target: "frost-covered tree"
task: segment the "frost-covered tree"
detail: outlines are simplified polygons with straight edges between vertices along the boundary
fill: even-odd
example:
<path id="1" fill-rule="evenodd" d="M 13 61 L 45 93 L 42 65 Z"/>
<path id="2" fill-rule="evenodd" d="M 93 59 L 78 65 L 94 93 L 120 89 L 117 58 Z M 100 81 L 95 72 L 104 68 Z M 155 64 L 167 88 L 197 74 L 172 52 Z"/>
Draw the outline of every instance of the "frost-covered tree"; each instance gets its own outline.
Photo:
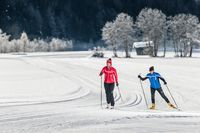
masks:
<path id="1" fill-rule="evenodd" d="M 42 39 L 36 39 L 36 38 L 31 41 L 28 37 L 26 33 L 24 32 L 22 33 L 20 38 L 19 39 L 15 39 L 9 40 L 10 36 L 5 33 L 4 34 L 0 28 L 0 51 L 1 53 L 16 52 L 43 52 L 56 51 L 60 51 L 69 50 L 73 48 L 73 42 L 70 40 L 65 40 L 56 38 L 52 38 L 51 42 L 46 41 Z"/>
<path id="2" fill-rule="evenodd" d="M 198 24 L 199 26 L 199 21 L 197 17 L 193 15 L 189 14 L 179 14 L 171 18 L 170 22 L 169 20 L 170 26 L 169 25 L 170 33 L 172 39 L 174 43 L 174 49 L 176 56 L 182 56 L 186 57 L 189 53 L 189 56 L 192 56 L 193 43 L 191 42 L 197 37 L 199 33 L 199 29 Z"/>
<path id="3" fill-rule="evenodd" d="M 114 24 L 113 22 L 107 22 L 103 28 L 102 29 L 102 40 L 104 40 L 106 44 L 111 46 L 113 50 L 114 57 L 118 57 L 117 52 L 117 48 L 116 37 L 116 33 L 115 29 Z"/>
<path id="4" fill-rule="evenodd" d="M 176 56 L 183 56 L 182 52 L 187 50 L 185 46 L 185 50 L 183 50 L 184 48 L 182 44 L 186 45 L 186 23 L 187 15 L 185 14 L 180 14 L 178 15 L 177 15 L 173 17 L 171 17 L 170 24 L 169 29 L 170 27 L 170 34 L 174 44 L 174 49 Z"/>
<path id="5" fill-rule="evenodd" d="M 103 28 L 102 31 L 102 40 L 104 40 L 106 44 L 111 45 L 113 48 L 113 52 L 115 57 L 117 57 L 117 49 L 120 45 L 121 46 L 124 48 L 126 55 L 126 57 L 130 57 L 129 50 L 131 48 L 133 41 L 133 32 L 134 34 L 133 25 L 133 19 L 129 15 L 124 13 L 120 13 L 113 22 L 107 22 Z"/>
<path id="6" fill-rule="evenodd" d="M 72 41 L 67 41 L 56 38 L 52 38 L 51 42 L 50 43 L 50 51 L 64 51 L 64 50 L 72 48 Z"/>
<path id="7" fill-rule="evenodd" d="M 47 42 L 42 39 L 35 39 L 31 42 L 34 43 L 35 47 L 35 51 L 38 52 L 47 52 L 51 50 L 49 50 L 49 46 L 48 42 Z"/>
<path id="8" fill-rule="evenodd" d="M 126 57 L 130 57 L 129 50 L 131 49 L 133 42 L 134 36 L 133 21 L 132 16 L 131 18 L 128 14 L 122 13 L 120 13 L 117 17 L 115 21 L 114 22 L 114 28 L 116 33 L 117 43 L 123 47 L 125 51 L 126 55 Z"/>
<path id="9" fill-rule="evenodd" d="M 18 52 L 22 49 L 20 44 L 18 40 L 14 39 L 9 42 L 9 43 L 12 47 L 12 51 L 10 52 Z"/>
<path id="10" fill-rule="evenodd" d="M 192 40 L 192 43 L 190 43 L 190 52 L 189 56 L 192 57 L 193 51 L 193 49 L 194 45 L 193 47 L 194 43 L 193 42 L 199 42 L 200 38 L 200 25 L 199 23 L 196 27 L 196 28 L 191 37 Z"/>
<path id="11" fill-rule="evenodd" d="M 154 46 L 153 47 L 153 56 L 157 56 L 158 49 L 161 44 L 162 43 L 164 38 L 163 38 L 166 31 L 165 26 L 166 28 L 166 15 L 161 11 L 157 9 L 145 8 L 139 14 L 137 18 L 136 23 L 137 27 L 142 31 L 143 35 L 144 38 L 148 40 L 145 41 L 153 41 Z"/>
<path id="12" fill-rule="evenodd" d="M 187 33 L 186 34 L 188 42 L 187 42 L 189 45 L 189 54 L 188 56 L 192 57 L 193 47 L 193 42 L 195 39 L 199 39 L 200 29 L 199 24 L 199 20 L 197 16 L 189 14 L 188 16 L 187 23 L 187 27 L 186 25 L 187 31 Z"/>
<path id="13" fill-rule="evenodd" d="M 2 33 L 4 32 L 0 29 L 0 52 L 3 53 L 7 52 L 10 48 L 9 47 L 9 41 L 10 35 L 5 34 L 7 33 Z"/>
<path id="14" fill-rule="evenodd" d="M 26 33 L 24 31 L 21 35 L 20 39 L 19 40 L 20 45 L 21 44 L 23 48 L 23 49 L 24 54 L 27 50 L 27 48 L 30 42 Z"/>

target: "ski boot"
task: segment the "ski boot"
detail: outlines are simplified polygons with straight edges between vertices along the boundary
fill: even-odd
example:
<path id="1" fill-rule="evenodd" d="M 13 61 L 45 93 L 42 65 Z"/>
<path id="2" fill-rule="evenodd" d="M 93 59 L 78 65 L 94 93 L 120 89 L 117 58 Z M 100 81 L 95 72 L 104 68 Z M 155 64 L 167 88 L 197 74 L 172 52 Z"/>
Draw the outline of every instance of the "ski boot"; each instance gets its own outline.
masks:
<path id="1" fill-rule="evenodd" d="M 105 109 L 110 109 L 110 104 L 107 104 L 107 105 Z"/>
<path id="2" fill-rule="evenodd" d="M 150 109 L 154 110 L 155 108 L 155 104 L 151 104 L 153 105 L 148 109 Z"/>
<path id="3" fill-rule="evenodd" d="M 168 104 L 168 105 L 170 108 L 177 109 L 173 104 L 169 103 Z"/>
<path id="4" fill-rule="evenodd" d="M 111 106 L 110 109 L 114 109 L 114 106 Z"/>

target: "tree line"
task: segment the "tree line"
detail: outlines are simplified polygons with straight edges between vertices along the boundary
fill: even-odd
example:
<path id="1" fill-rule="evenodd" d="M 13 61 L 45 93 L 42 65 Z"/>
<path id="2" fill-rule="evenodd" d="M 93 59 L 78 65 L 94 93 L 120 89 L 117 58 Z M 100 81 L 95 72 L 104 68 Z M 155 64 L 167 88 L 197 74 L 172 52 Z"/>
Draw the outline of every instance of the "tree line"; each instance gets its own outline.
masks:
<path id="1" fill-rule="evenodd" d="M 147 7 L 152 8 L 156 8 L 163 11 L 167 16 L 183 13 L 187 14 L 190 13 L 200 17 L 200 2 L 196 0 L 82 0 L 84 1 L 78 0 L 0 0 L 0 26 L 3 31 L 11 35 L 11 38 L 19 38 L 22 32 L 24 31 L 28 34 L 30 39 L 38 38 L 42 38 L 44 39 L 48 37 L 65 38 L 72 40 L 77 40 L 85 42 L 89 42 L 91 40 L 95 42 L 101 39 L 101 33 L 100 29 L 102 28 L 106 21 L 110 21 L 114 19 L 116 15 L 122 12 L 126 13 L 132 16 L 135 21 L 138 14 L 143 8 Z"/>
<path id="2" fill-rule="evenodd" d="M 194 43 L 197 42 L 199 43 L 200 35 L 200 25 L 198 17 L 194 15 L 190 14 L 183 14 L 183 13 L 172 16 L 166 16 L 161 10 L 149 8 L 143 8 L 140 12 L 135 21 L 134 21 L 132 17 L 125 13 L 118 14 L 115 20 L 106 22 L 106 23 L 102 29 L 102 38 L 108 46 L 112 47 L 113 51 L 115 57 L 117 57 L 117 49 L 124 48 L 126 55 L 126 57 L 130 57 L 130 52 L 133 48 L 133 41 L 153 41 L 153 47 L 151 56 L 156 57 L 158 56 L 158 52 L 161 47 L 165 50 L 163 56 L 165 56 L 167 45 L 172 44 L 175 54 L 175 56 L 180 57 L 188 57 L 186 56 L 192 57 Z"/>
<path id="3" fill-rule="evenodd" d="M 51 40 L 37 39 L 30 40 L 25 32 L 22 32 L 20 38 L 16 39 L 10 39 L 10 35 L 8 35 L 5 33 L 0 29 L 0 53 L 20 52 L 24 53 L 27 52 L 44 52 L 57 51 L 61 51 L 70 50 L 73 48 L 73 44 L 71 40 L 64 40 L 57 38 L 52 38 Z"/>

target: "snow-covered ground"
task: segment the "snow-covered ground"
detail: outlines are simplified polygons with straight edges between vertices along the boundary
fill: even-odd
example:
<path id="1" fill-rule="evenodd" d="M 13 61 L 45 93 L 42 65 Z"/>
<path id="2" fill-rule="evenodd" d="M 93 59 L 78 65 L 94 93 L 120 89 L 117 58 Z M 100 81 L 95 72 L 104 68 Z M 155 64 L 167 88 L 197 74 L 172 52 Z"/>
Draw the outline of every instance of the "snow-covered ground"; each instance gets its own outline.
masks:
<path id="1" fill-rule="evenodd" d="M 133 58 L 129 59 L 119 58 L 113 60 L 113 65 L 118 71 L 120 87 L 124 102 L 121 102 L 117 89 L 115 91 L 116 109 L 112 110 L 100 109 L 100 78 L 98 75 L 101 69 L 105 64 L 106 59 L 90 58 L 91 52 L 62 52 L 60 53 L 30 53 L 26 55 L 21 54 L 6 54 L 0 55 L 0 133 L 61 133 L 72 132 L 89 133 L 98 132 L 115 133 L 128 132 L 132 133 L 137 132 L 147 133 L 152 132 L 172 132 L 176 133 L 191 132 L 200 132 L 200 84 L 199 80 L 200 62 L 199 54 L 195 53 L 195 58 L 173 58 L 169 53 L 167 58 L 152 58 L 145 56 L 139 57 L 133 54 Z M 148 68 L 153 65 L 155 66 L 156 71 L 160 72 L 167 81 L 173 95 L 182 111 L 178 111 L 168 108 L 167 105 L 160 96 L 156 93 L 156 100 L 157 110 L 154 111 L 146 109 L 144 100 L 137 75 L 141 72 L 143 76 L 148 72 Z M 150 106 L 150 91 L 148 82 L 143 83 L 145 89 L 148 103 Z M 163 86 L 163 89 L 172 102 L 172 100 L 165 86 Z M 112 54 L 107 51 L 106 56 L 108 57 Z"/>

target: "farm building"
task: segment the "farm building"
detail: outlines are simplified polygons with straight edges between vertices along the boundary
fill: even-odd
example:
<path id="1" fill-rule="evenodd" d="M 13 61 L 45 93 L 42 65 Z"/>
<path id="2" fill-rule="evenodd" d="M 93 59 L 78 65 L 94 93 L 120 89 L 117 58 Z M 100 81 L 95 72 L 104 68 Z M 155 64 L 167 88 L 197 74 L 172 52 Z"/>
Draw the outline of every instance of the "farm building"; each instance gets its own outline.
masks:
<path id="1" fill-rule="evenodd" d="M 153 41 L 149 41 L 147 42 L 134 42 L 133 45 L 136 50 L 137 55 L 151 55 L 152 54 L 153 46 Z"/>

